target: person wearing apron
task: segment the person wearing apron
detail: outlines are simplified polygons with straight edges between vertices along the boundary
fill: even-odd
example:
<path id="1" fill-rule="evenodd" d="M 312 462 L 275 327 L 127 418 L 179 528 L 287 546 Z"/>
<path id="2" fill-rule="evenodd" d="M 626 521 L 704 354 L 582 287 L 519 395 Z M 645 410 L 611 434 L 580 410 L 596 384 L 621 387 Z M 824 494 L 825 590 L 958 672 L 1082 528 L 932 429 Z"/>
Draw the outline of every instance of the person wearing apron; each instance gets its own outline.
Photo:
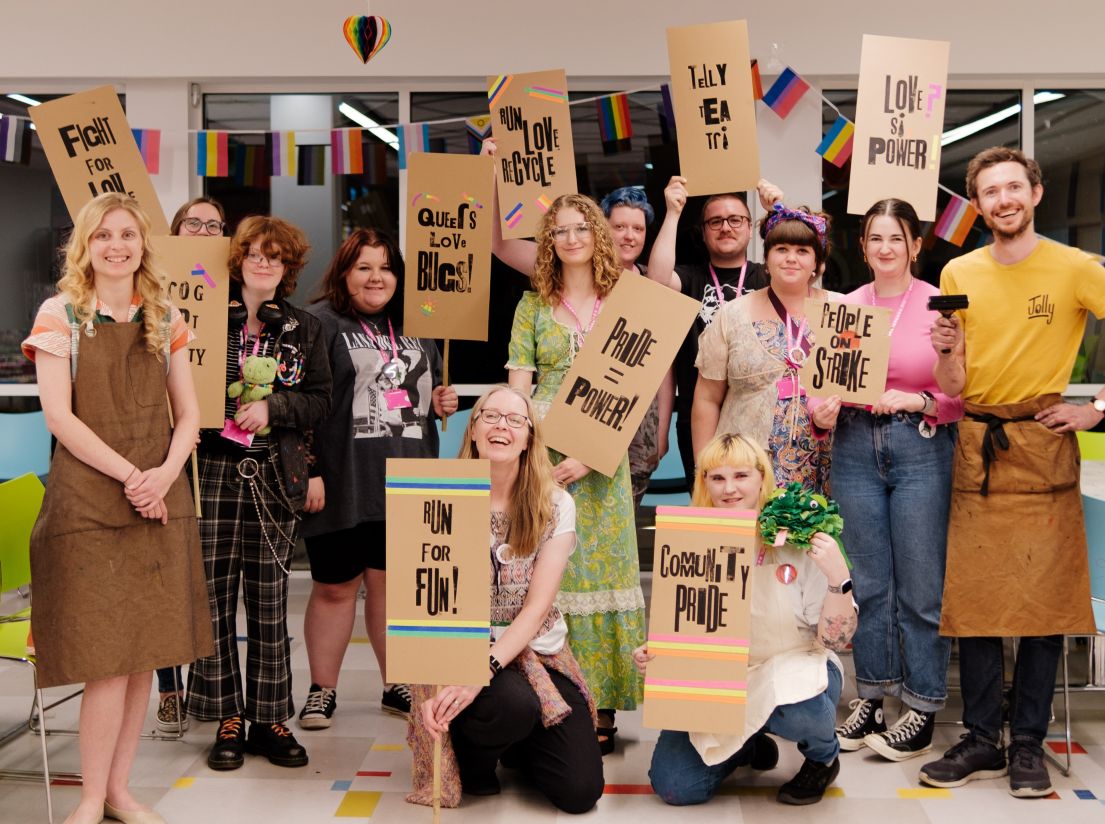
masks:
<path id="1" fill-rule="evenodd" d="M 857 620 L 847 565 L 834 539 L 823 533 L 817 533 L 808 552 L 791 546 L 763 547 L 751 572 L 751 626 L 745 730 L 741 736 L 662 730 L 654 751 L 649 774 L 653 789 L 665 802 L 674 805 L 701 804 L 711 799 L 724 779 L 742 765 L 766 771 L 778 764 L 778 747 L 766 732 L 796 742 L 805 759 L 800 771 L 779 789 L 778 801 L 792 805 L 816 804 L 839 773 L 839 745 L 835 731 L 837 706 L 842 684 L 842 666 L 834 651 L 844 651 L 855 629 Z M 742 435 L 726 434 L 713 438 L 698 456 L 693 506 L 760 510 L 775 485 L 771 462 L 764 450 Z M 643 676 L 651 655 L 645 645 L 633 651 L 634 660 Z"/>
<path id="2" fill-rule="evenodd" d="M 1041 797 L 1053 792 L 1042 751 L 1064 634 L 1093 634 L 1086 540 L 1079 484 L 1080 455 L 1074 431 L 1096 426 L 1105 410 L 1104 392 L 1092 404 L 1074 405 L 1060 402 L 1083 337 L 1088 310 L 1105 316 L 1105 270 L 1084 252 L 1035 236 L 1033 212 L 1043 195 L 1040 166 L 1017 150 L 997 146 L 977 154 L 967 167 L 967 193 L 993 233 L 994 243 L 953 260 L 942 271 L 941 292 L 968 295 L 970 305 L 956 317 L 936 320 L 931 337 L 938 358 L 933 372 L 944 394 L 963 394 L 965 413 L 953 459 L 953 482 L 940 632 L 959 639 L 964 735 L 941 759 L 921 767 L 920 781 L 938 787 L 957 787 L 971 780 L 1009 776 L 1012 796 Z M 1008 761 L 1003 746 L 1003 636 L 1020 636 L 1010 700 Z"/>
<path id="3" fill-rule="evenodd" d="M 66 823 L 100 822 L 104 817 L 155 824 L 164 819 L 132 797 L 127 786 L 148 704 L 153 670 L 209 655 L 213 647 L 194 506 L 182 470 L 198 434 L 199 410 L 188 362 L 189 332 L 178 312 L 162 296 L 160 272 L 148 244 L 149 222 L 133 198 L 110 192 L 88 202 L 77 214 L 57 295 L 43 303 L 23 350 L 36 364 L 41 401 L 48 425 L 57 442 L 43 505 L 31 537 L 33 617 L 39 688 L 85 682 L 80 717 L 81 801 Z"/>

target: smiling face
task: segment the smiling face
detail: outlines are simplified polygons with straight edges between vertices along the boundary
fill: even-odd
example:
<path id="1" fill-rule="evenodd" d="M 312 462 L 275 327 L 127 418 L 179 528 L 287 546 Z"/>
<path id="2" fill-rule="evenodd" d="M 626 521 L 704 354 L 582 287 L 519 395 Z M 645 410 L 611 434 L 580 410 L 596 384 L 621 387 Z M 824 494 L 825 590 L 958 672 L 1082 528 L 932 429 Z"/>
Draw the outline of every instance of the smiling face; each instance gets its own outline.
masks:
<path id="1" fill-rule="evenodd" d="M 566 207 L 559 210 L 556 216 L 553 234 L 556 254 L 563 265 L 590 263 L 594 255 L 594 234 L 585 215 L 576 208 Z"/>
<path id="2" fill-rule="evenodd" d="M 243 288 L 265 300 L 273 298 L 283 276 L 285 268 L 279 248 L 271 244 L 265 244 L 261 237 L 251 243 L 247 254 L 242 260 L 241 267 Z"/>
<path id="3" fill-rule="evenodd" d="M 646 217 L 643 210 L 627 206 L 616 206 L 611 211 L 608 220 L 616 249 L 623 268 L 632 268 L 642 253 L 647 229 Z"/>
<path id="4" fill-rule="evenodd" d="M 478 456 L 494 463 L 510 463 L 519 461 L 522 452 L 528 447 L 531 436 L 531 423 L 526 423 L 517 428 L 510 426 L 506 416 L 518 415 L 528 419 L 528 410 L 525 400 L 512 391 L 501 390 L 489 395 L 479 412 L 492 411 L 500 413 L 501 417 L 494 423 L 489 423 L 480 416 L 473 416 L 471 434 Z"/>
<path id="5" fill-rule="evenodd" d="M 217 231 L 210 231 L 208 224 L 223 224 L 222 218 L 217 208 L 210 203 L 203 202 L 195 204 L 189 208 L 178 230 L 178 236 L 219 236 L 222 232 L 221 228 Z M 200 221 L 200 225 L 195 226 L 195 230 L 188 224 L 194 220 Z"/>
<path id="6" fill-rule="evenodd" d="M 763 481 L 763 475 L 755 466 L 735 466 L 723 465 L 705 472 L 705 481 L 707 490 L 714 507 L 732 509 L 758 509 Z"/>
<path id="7" fill-rule="evenodd" d="M 364 245 L 361 249 L 357 259 L 345 275 L 347 289 L 354 309 L 363 314 L 375 314 L 383 311 L 396 292 L 397 278 L 391 269 L 387 249 L 383 246 Z"/>
<path id="8" fill-rule="evenodd" d="M 777 290 L 793 291 L 800 288 L 805 289 L 816 275 L 817 265 L 817 256 L 812 246 L 789 243 L 778 243 L 769 249 L 765 258 L 765 265 L 768 270 L 772 286 Z"/>
<path id="9" fill-rule="evenodd" d="M 751 237 L 750 213 L 746 205 L 736 197 L 719 197 L 709 202 L 702 215 L 703 240 L 713 263 L 730 263 L 745 254 Z M 741 218 L 739 227 L 730 226 L 728 221 L 720 218 Z M 712 223 L 718 224 L 715 228 Z"/>
<path id="10" fill-rule="evenodd" d="M 873 272 L 876 280 L 897 278 L 907 272 L 911 261 L 920 251 L 922 239 L 911 237 L 903 222 L 890 215 L 880 214 L 872 217 L 867 223 L 863 240 L 863 248 L 867 261 Z"/>
<path id="11" fill-rule="evenodd" d="M 1014 240 L 1032 228 L 1035 208 L 1042 198 L 1043 190 L 1041 185 L 1031 186 L 1025 167 L 1018 162 L 1008 161 L 995 164 L 979 171 L 975 182 L 977 194 L 973 204 L 982 216 L 987 226 L 999 240 Z"/>
<path id="12" fill-rule="evenodd" d="M 96 277 L 119 278 L 131 278 L 141 265 L 143 254 L 143 242 L 138 222 L 128 210 L 119 208 L 107 212 L 99 225 L 92 234 L 88 245 L 92 269 Z"/>

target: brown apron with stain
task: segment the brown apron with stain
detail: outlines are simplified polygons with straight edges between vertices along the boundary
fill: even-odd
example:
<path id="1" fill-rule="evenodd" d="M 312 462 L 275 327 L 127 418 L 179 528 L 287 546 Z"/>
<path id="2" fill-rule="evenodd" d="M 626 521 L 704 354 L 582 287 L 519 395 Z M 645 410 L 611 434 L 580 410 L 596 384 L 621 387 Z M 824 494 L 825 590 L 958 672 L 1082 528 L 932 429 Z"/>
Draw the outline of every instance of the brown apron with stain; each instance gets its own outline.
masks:
<path id="1" fill-rule="evenodd" d="M 183 473 L 174 482 L 165 499 L 169 515 L 168 525 L 139 517 L 126 498 L 122 484 L 83 463 L 59 443 L 53 458 L 43 505 L 31 537 L 33 597 L 32 623 L 40 687 L 91 681 L 189 662 L 213 653 L 210 610 L 193 502 Z M 141 323 L 97 323 L 94 338 L 81 331 L 77 373 L 72 389 L 72 411 L 109 446 L 142 470 L 162 464 L 170 444 L 165 364 L 147 350 Z"/>
<path id="2" fill-rule="evenodd" d="M 1080 487 L 1080 456 L 1075 433 L 1056 434 L 1031 416 L 1061 400 L 1058 395 L 1048 395 L 1017 403 L 997 405 L 966 404 L 954 460 L 953 487 L 948 532 L 947 559 L 940 633 L 949 636 L 1028 636 L 1093 633 L 1087 550 Z"/>

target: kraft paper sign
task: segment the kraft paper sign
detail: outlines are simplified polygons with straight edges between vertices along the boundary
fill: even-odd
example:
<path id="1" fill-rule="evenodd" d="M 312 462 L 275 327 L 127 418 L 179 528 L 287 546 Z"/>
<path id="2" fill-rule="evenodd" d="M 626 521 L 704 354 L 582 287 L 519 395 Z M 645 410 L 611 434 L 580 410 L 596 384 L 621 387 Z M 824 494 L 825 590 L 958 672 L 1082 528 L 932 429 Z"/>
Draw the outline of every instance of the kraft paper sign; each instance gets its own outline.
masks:
<path id="1" fill-rule="evenodd" d="M 949 42 L 865 35 L 863 39 L 847 212 L 862 215 L 879 199 L 894 197 L 911 202 L 922 221 L 934 220 L 935 216 L 947 82 Z"/>
<path id="2" fill-rule="evenodd" d="M 541 425 L 546 444 L 604 474 L 612 477 L 627 452 L 628 446 L 701 306 L 698 302 L 642 276 L 624 274 L 602 305 L 600 316 L 565 377 Z"/>
<path id="3" fill-rule="evenodd" d="M 491 257 L 491 231 L 493 186 L 491 176 L 492 159 L 484 156 L 414 153 L 408 159 L 406 259 L 408 267 L 404 300 L 404 334 L 416 337 L 487 341 Z"/>
<path id="4" fill-rule="evenodd" d="M 577 185 L 566 76 L 563 69 L 488 77 L 489 107 L 497 146 L 496 173 L 502 231 L 505 238 L 534 237 L 538 221 L 559 195 L 578 192 Z"/>
<path id="5" fill-rule="evenodd" d="M 687 192 L 693 196 L 753 189 L 760 178 L 760 169 L 746 20 L 742 20 L 667 29 L 672 102 L 678 140 L 680 174 L 687 178 Z"/>
<path id="6" fill-rule="evenodd" d="M 35 106 L 29 110 L 53 173 L 70 214 L 74 218 L 84 204 L 99 194 L 110 191 L 126 193 L 135 198 L 149 216 L 153 235 L 170 235 L 169 225 L 115 91 L 111 86 L 103 86 Z"/>
<path id="7" fill-rule="evenodd" d="M 186 324 L 196 337 L 188 346 L 188 354 L 200 407 L 200 428 L 222 429 L 225 420 L 228 298 L 230 281 L 228 267 L 231 239 L 223 237 L 206 237 L 162 236 L 151 238 L 152 245 L 168 277 L 165 286 L 170 301 L 179 308 Z"/>
<path id="8" fill-rule="evenodd" d="M 806 316 L 815 340 L 800 372 L 800 385 L 812 397 L 840 396 L 843 402 L 871 406 L 884 394 L 885 390 L 891 341 L 890 334 L 890 309 L 825 301 L 806 300 Z"/>
<path id="9" fill-rule="evenodd" d="M 694 507 L 657 507 L 655 541 L 656 551 L 649 621 L 648 652 L 657 656 L 648 664 L 644 687 L 644 727 L 737 735 L 744 731 L 747 696 L 747 677 L 751 624 L 751 569 L 754 564 L 757 544 L 756 512 Z"/>
<path id="10" fill-rule="evenodd" d="M 490 608 L 489 588 L 490 464 L 487 460 L 388 459 L 386 465 L 386 559 L 388 572 L 386 587 L 386 625 L 387 681 L 394 683 L 483 686 L 489 684 Z"/>

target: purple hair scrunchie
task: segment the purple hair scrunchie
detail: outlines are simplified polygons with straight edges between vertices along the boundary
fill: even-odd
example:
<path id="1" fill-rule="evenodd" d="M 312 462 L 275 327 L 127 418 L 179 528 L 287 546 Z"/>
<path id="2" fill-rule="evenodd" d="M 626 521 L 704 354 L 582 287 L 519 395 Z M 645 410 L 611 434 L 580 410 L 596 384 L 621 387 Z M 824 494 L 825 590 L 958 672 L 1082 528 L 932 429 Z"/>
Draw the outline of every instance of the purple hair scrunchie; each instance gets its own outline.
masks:
<path id="1" fill-rule="evenodd" d="M 824 218 L 807 212 L 787 208 L 780 203 L 776 203 L 773 208 L 773 212 L 767 218 L 765 235 L 771 232 L 775 225 L 783 221 L 792 220 L 797 220 L 809 226 L 816 234 L 824 251 L 827 247 L 826 222 Z"/>

